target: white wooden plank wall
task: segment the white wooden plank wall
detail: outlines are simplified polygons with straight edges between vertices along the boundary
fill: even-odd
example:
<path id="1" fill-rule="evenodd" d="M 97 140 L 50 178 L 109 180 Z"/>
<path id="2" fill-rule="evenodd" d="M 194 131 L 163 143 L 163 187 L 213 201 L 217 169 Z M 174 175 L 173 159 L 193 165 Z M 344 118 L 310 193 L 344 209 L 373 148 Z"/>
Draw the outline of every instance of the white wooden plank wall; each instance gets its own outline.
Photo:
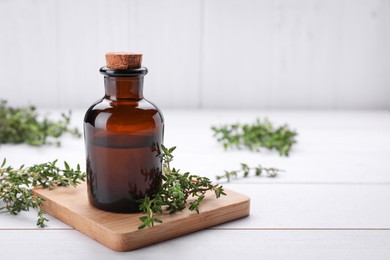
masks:
<path id="1" fill-rule="evenodd" d="M 281 0 L 277 1 L 239 0 L 115 0 L 109 1 L 97 0 L 0 0 L 0 98 L 7 99 L 14 105 L 36 104 L 42 107 L 73 108 L 86 108 L 103 93 L 103 80 L 97 69 L 104 64 L 104 52 L 109 51 L 131 50 L 144 52 L 144 63 L 150 70 L 145 82 L 145 95 L 163 108 L 243 108 L 356 109 L 390 109 L 390 0 Z"/>

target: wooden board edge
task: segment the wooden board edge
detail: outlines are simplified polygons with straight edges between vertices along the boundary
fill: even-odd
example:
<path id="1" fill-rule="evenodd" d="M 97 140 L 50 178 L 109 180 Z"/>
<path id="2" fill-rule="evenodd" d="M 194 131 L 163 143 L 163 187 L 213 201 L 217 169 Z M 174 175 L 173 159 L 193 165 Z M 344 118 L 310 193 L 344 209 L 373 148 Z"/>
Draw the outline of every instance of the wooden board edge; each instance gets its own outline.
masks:
<path id="1" fill-rule="evenodd" d="M 185 218 L 170 222 L 159 224 L 154 227 L 123 234 L 117 234 L 99 225 L 56 202 L 49 199 L 38 191 L 40 188 L 33 190 L 34 195 L 42 197 L 45 200 L 41 208 L 50 215 L 58 219 L 82 233 L 105 246 L 115 251 L 122 252 L 130 251 L 171 239 L 231 221 L 249 216 L 250 212 L 250 199 L 248 196 L 232 191 L 231 192 L 241 195 L 242 201 L 236 203 L 230 204 L 198 214 L 194 212 L 191 216 Z M 206 221 L 210 216 L 214 219 L 212 222 Z M 100 233 L 105 233 L 105 236 L 94 236 Z M 186 228 L 177 229 L 178 224 Z M 76 218 L 80 220 L 76 222 L 70 220 Z M 198 223 L 193 226 L 192 223 Z M 175 230 L 175 232 L 170 231 Z"/>
<path id="2" fill-rule="evenodd" d="M 45 200 L 41 208 L 48 214 L 58 219 L 71 227 L 88 236 L 94 240 L 106 246 L 105 241 L 107 239 L 112 240 L 116 240 L 115 234 L 110 231 L 111 230 L 106 229 L 101 225 L 96 224 L 89 219 L 80 215 L 73 211 L 54 201 L 49 199 L 44 195 L 38 192 L 42 188 L 37 188 L 33 190 L 33 195 L 42 197 Z M 104 233 L 108 234 L 102 239 L 93 234 L 100 233 Z M 77 219 L 80 220 L 76 222 L 70 220 Z"/>
<path id="3" fill-rule="evenodd" d="M 171 222 L 159 224 L 154 227 L 125 234 L 117 235 L 115 243 L 107 242 L 111 245 L 105 244 L 113 250 L 123 252 L 130 251 L 160 242 L 168 240 L 188 234 L 238 219 L 246 217 L 250 215 L 250 200 L 248 196 L 247 199 L 239 203 L 235 203 L 234 205 L 229 205 L 198 214 L 195 211 L 191 216 Z M 212 220 L 210 223 L 210 216 Z M 179 226 L 182 228 L 175 228 Z M 173 229 L 176 232 L 172 232 Z"/>

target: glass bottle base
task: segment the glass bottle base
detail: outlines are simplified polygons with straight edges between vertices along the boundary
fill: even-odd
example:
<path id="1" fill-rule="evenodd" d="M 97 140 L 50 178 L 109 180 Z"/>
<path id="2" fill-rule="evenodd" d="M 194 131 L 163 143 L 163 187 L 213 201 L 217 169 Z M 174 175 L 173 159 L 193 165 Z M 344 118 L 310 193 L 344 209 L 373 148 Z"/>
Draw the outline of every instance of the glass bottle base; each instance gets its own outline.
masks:
<path id="1" fill-rule="evenodd" d="M 94 207 L 101 210 L 114 213 L 138 213 L 140 212 L 138 203 L 134 201 L 130 201 L 125 199 L 120 200 L 114 203 L 99 203 L 92 199 L 89 199 L 90 204 Z"/>

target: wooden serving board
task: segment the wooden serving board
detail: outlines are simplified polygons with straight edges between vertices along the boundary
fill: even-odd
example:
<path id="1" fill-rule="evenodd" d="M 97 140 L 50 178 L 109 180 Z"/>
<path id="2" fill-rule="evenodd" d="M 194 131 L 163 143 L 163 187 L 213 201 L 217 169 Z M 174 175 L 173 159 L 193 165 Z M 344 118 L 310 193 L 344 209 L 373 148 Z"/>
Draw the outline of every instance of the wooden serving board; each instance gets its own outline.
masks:
<path id="1" fill-rule="evenodd" d="M 162 224 L 157 224 L 153 227 L 139 230 L 140 220 L 141 213 L 127 214 L 112 213 L 99 210 L 91 206 L 88 201 L 86 184 L 84 183 L 75 188 L 71 187 L 58 187 L 52 190 L 38 188 L 34 189 L 34 194 L 45 199 L 44 203 L 42 207 L 46 212 L 115 251 L 129 251 L 176 237 L 200 230 L 226 222 L 245 217 L 249 215 L 250 203 L 249 197 L 233 191 L 225 189 L 226 195 L 216 200 L 214 192 L 207 193 L 205 198 L 200 207 L 200 214 L 190 211 L 186 209 L 179 213 L 158 215 L 163 222 Z"/>

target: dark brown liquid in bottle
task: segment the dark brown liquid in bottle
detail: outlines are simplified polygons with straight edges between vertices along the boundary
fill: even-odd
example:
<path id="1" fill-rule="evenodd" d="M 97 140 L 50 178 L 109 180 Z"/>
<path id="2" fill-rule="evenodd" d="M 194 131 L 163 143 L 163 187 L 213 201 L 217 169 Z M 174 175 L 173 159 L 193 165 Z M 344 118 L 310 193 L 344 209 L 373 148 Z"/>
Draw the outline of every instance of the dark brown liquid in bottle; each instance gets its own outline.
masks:
<path id="1" fill-rule="evenodd" d="M 162 166 L 160 156 L 160 146 L 163 140 L 163 116 L 156 106 L 144 99 L 142 93 L 143 77 L 147 72 L 145 68 L 137 69 L 124 76 L 125 71 L 120 71 L 121 75 L 116 75 L 115 71 L 102 68 L 101 72 L 105 75 L 105 87 L 106 93 L 105 97 L 90 107 L 85 116 L 84 127 L 87 161 L 87 172 L 88 194 L 90 203 L 97 208 L 113 212 L 139 212 L 139 207 L 137 200 L 150 196 L 160 187 L 161 183 Z"/>

